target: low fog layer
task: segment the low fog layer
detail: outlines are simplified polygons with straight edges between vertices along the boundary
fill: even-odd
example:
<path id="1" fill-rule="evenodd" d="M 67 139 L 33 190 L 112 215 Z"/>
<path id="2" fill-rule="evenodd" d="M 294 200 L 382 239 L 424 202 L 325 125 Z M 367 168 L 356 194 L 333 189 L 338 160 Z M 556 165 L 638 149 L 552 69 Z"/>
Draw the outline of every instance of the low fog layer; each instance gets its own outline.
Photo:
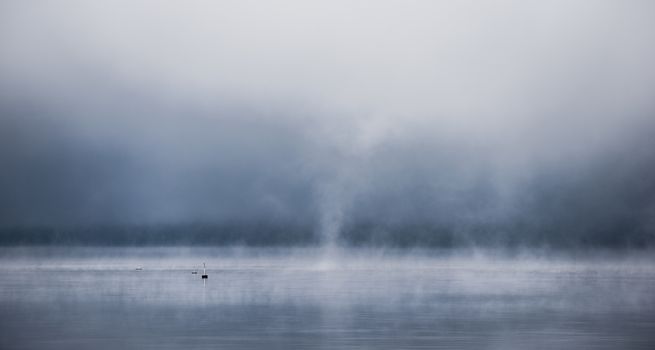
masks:
<path id="1" fill-rule="evenodd" d="M 485 2 L 385 1 L 282 1 L 271 3 L 240 1 L 164 1 L 63 2 L 3 1 L 0 8 L 0 242 L 132 244 L 136 243 L 303 244 L 342 242 L 355 245 L 450 246 L 463 245 L 646 246 L 655 243 L 655 33 L 655 4 L 648 1 L 502 1 Z"/>

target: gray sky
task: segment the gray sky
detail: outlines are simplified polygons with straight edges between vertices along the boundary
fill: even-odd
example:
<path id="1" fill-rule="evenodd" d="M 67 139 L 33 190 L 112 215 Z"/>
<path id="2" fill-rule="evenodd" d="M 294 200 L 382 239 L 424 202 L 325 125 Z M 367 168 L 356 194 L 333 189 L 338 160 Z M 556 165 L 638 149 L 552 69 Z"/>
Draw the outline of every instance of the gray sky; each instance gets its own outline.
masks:
<path id="1" fill-rule="evenodd" d="M 0 5 L 0 218 L 2 226 L 114 223 L 166 223 L 237 220 L 292 220 L 311 224 L 328 236 L 340 231 L 343 224 L 354 221 L 479 223 L 533 217 L 535 221 L 564 220 L 575 211 L 580 222 L 609 217 L 609 223 L 626 222 L 652 229 L 655 206 L 653 127 L 655 120 L 655 4 L 650 1 L 245 1 L 131 1 L 100 2 L 78 1 L 3 1 Z"/>

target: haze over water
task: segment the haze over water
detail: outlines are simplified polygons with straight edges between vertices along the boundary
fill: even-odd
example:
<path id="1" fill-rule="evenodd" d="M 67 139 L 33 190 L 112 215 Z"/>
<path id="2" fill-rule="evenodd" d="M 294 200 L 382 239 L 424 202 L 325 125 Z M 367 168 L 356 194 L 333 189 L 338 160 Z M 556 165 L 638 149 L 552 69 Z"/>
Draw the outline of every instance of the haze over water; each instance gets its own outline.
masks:
<path id="1" fill-rule="evenodd" d="M 654 349 L 655 136 L 655 2 L 646 0 L 333 0 L 329 1 L 173 0 L 0 0 L 0 349 L 284 348 L 613 349 Z M 204 262 L 209 266 L 209 279 L 190 273 Z"/>
<path id="2" fill-rule="evenodd" d="M 187 348 L 196 349 L 225 348 L 242 349 L 265 348 L 348 349 L 362 348 L 405 349 L 441 348 L 448 349 L 651 349 L 655 338 L 655 262 L 652 254 L 617 255 L 609 254 L 552 257 L 496 254 L 492 251 L 479 252 L 338 250 L 329 262 L 314 249 L 283 249 L 75 248 L 2 249 L 0 304 L 2 314 L 0 346 L 9 349 L 98 349 Z M 207 262 L 209 278 L 205 281 L 191 271 Z"/>

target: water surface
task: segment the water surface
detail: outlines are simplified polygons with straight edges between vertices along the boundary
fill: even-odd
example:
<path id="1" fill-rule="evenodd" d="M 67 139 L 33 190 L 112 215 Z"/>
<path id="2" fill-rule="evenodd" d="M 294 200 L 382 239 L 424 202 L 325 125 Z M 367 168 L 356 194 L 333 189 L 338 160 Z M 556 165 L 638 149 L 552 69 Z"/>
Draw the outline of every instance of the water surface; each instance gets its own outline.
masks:
<path id="1" fill-rule="evenodd" d="M 649 254 L 573 255 L 547 258 L 528 254 L 507 256 L 498 254 L 353 250 L 326 252 L 314 249 L 264 249 L 108 248 L 3 248 L 0 257 L 0 349 L 175 349 L 186 348 L 207 349 L 226 348 L 243 349 L 336 348 L 359 349 L 651 349 L 655 348 L 655 264 Z M 209 279 L 205 281 L 191 272 L 207 263 Z"/>

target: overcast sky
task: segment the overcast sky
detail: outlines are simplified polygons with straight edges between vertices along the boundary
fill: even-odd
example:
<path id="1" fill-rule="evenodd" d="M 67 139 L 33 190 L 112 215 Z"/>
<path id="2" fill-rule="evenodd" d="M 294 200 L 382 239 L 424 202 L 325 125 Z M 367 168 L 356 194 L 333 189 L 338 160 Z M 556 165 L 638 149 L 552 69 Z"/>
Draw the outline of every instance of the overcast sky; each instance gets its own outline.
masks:
<path id="1" fill-rule="evenodd" d="M 223 222 L 227 220 L 294 221 L 313 225 L 326 236 L 337 235 L 344 223 L 356 221 L 407 222 L 491 222 L 529 217 L 553 220 L 577 213 L 574 220 L 605 220 L 655 228 L 655 140 L 655 4 L 651 1 L 518 1 L 121 1 L 16 1 L 0 3 L 0 222 L 1 226 L 119 223 Z"/>

